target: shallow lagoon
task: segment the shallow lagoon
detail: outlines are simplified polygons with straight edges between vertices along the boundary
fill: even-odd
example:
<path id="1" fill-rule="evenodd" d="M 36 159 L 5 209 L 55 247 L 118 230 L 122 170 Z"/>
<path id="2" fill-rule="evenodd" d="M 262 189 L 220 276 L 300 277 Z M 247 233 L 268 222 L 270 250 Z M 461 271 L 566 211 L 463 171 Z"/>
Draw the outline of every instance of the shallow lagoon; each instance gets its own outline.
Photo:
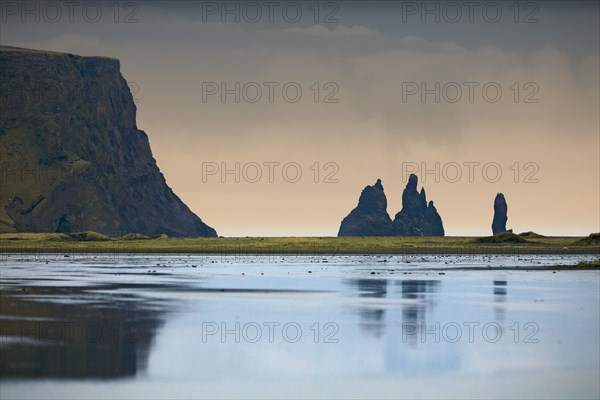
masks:
<path id="1" fill-rule="evenodd" d="M 246 254 L 218 255 L 36 255 L 2 255 L 0 274 L 0 368 L 0 398 L 163 397 L 280 397 L 397 398 L 433 397 L 598 398 L 600 367 L 600 271 L 539 270 L 535 268 L 574 264 L 592 256 L 439 256 L 250 255 Z"/>

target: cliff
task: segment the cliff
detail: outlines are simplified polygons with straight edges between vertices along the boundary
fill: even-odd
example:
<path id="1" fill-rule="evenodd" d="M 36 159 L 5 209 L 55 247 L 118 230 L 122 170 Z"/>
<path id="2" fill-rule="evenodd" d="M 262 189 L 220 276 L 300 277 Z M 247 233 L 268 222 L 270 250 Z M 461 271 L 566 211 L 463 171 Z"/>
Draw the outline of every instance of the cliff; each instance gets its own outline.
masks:
<path id="1" fill-rule="evenodd" d="M 126 81 L 121 74 L 119 60 L 99 57 L 84 57 L 68 54 L 15 48 L 3 46 L 0 50 L 0 82 L 2 89 L 0 124 L 1 187 L 0 192 L 0 232 L 71 232 L 91 230 L 114 236 L 135 232 L 151 235 L 165 233 L 171 236 L 216 236 L 216 232 L 192 212 L 168 186 L 152 155 L 147 135 L 136 127 L 136 107 Z"/>

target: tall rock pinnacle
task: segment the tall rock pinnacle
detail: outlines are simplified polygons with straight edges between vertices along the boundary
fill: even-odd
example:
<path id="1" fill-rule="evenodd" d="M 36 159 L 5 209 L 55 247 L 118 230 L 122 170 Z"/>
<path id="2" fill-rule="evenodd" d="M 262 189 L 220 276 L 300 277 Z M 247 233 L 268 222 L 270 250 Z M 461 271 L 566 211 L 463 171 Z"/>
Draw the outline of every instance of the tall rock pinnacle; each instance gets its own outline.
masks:
<path id="1" fill-rule="evenodd" d="M 497 193 L 494 202 L 494 215 L 492 225 L 492 230 L 494 235 L 500 233 L 507 232 L 506 223 L 508 218 L 507 215 L 507 204 L 504 195 L 501 193 Z"/>
<path id="2" fill-rule="evenodd" d="M 425 189 L 421 188 L 420 194 L 417 190 L 418 178 L 415 174 L 411 174 L 402 196 L 402 210 L 396 214 L 393 222 L 395 234 L 401 236 L 444 236 L 444 230 L 442 221 L 432 201 L 427 204 Z"/>

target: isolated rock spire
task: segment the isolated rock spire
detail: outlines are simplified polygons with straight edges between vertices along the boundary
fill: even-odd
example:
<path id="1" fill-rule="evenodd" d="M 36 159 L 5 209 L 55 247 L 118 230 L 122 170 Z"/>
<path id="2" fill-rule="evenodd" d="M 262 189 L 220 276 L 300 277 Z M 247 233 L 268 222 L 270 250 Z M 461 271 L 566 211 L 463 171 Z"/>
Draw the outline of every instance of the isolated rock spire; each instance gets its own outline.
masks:
<path id="1" fill-rule="evenodd" d="M 507 232 L 506 226 L 507 218 L 507 204 L 504 195 L 501 193 L 497 193 L 494 202 L 494 215 L 492 225 L 492 230 L 494 235 L 500 233 Z M 512 230 L 509 231 L 512 232 Z"/>

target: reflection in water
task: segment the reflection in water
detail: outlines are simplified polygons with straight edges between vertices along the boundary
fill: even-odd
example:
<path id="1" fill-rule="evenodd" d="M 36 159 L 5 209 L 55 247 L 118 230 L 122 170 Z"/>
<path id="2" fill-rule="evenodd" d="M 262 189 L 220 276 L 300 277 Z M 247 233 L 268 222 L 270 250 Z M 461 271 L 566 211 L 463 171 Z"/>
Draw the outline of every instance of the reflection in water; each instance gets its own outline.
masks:
<path id="1" fill-rule="evenodd" d="M 431 294 L 439 290 L 440 282 L 436 280 L 418 280 L 414 279 L 397 281 L 381 279 L 354 279 L 346 282 L 358 289 L 360 298 L 366 299 L 360 302 L 359 316 L 361 328 L 372 335 L 383 346 L 381 356 L 386 373 L 394 373 L 415 367 L 415 362 L 408 363 L 404 343 L 413 348 L 421 338 L 420 331 L 426 321 L 426 311 L 432 309 L 434 304 Z M 367 300 L 373 298 L 380 299 L 387 298 L 387 302 L 374 302 Z M 415 334 L 407 334 L 409 330 Z M 428 364 L 425 368 L 432 368 Z M 399 305 L 398 299 L 402 299 Z"/>
<path id="2" fill-rule="evenodd" d="M 173 266 L 180 256 L 156 256 L 156 261 L 129 255 L 117 266 L 100 261 L 77 266 L 10 261 L 1 266 L 0 277 L 0 398 L 97 397 L 165 398 L 191 393 L 210 398 L 221 397 L 315 397 L 319 389 L 329 397 L 446 397 L 454 388 L 466 388 L 456 398 L 468 396 L 469 387 L 481 388 L 482 397 L 499 397 L 496 391 L 520 381 L 524 389 L 512 397 L 533 393 L 543 398 L 568 381 L 568 387 L 583 390 L 558 392 L 561 397 L 597 398 L 599 318 L 589 318 L 599 313 L 598 271 L 529 272 L 463 271 L 439 277 L 429 270 L 404 274 L 370 274 L 362 262 L 352 267 L 346 258 L 332 258 L 318 271 L 315 265 L 226 265 L 220 262 L 201 264 L 192 257 Z M 512 330 L 504 329 L 500 342 L 490 344 L 482 328 L 493 320 L 495 305 L 506 309 L 505 326 L 518 323 L 518 342 Z M 296 381 L 315 391 L 306 395 L 288 392 Z M 462 327 L 462 337 L 454 343 L 454 330 L 444 332 L 444 326 L 454 323 Z M 295 328 L 284 333 L 284 326 L 298 324 L 304 332 L 294 343 Z M 147 274 L 149 263 L 161 263 L 160 274 Z M 418 325 L 419 331 L 407 335 L 402 323 Z M 440 322 L 437 336 L 421 332 L 424 323 L 429 332 Z M 262 337 L 256 342 L 253 328 L 256 324 L 262 328 Z M 465 322 L 479 322 L 471 337 Z M 206 326 L 219 328 L 205 342 Z M 272 336 L 266 325 L 279 323 Z M 507 296 L 507 279 L 511 278 L 511 296 Z M 98 327 L 103 327 L 103 336 L 96 338 Z M 237 321 L 239 334 L 231 333 Z M 548 301 L 533 304 L 540 296 Z M 61 337 L 55 333 L 62 326 Z"/>
<path id="3" fill-rule="evenodd" d="M 405 326 L 410 325 L 422 329 L 422 324 L 426 323 L 426 311 L 433 306 L 433 301 L 431 297 L 426 294 L 438 291 L 439 281 L 435 280 L 403 280 L 397 283 L 401 286 L 401 297 L 412 301 L 404 303 L 402 311 L 402 317 L 403 329 L 409 329 Z M 419 335 L 408 335 L 408 340 L 411 345 L 416 344 Z"/>
<path id="4" fill-rule="evenodd" d="M 18 291 L 0 291 L 0 347 L 2 355 L 0 359 L 0 376 L 24 378 L 41 377 L 76 378 L 102 378 L 131 377 L 146 368 L 148 357 L 156 332 L 164 323 L 165 311 L 149 305 L 132 296 L 102 302 L 88 288 L 59 287 L 55 288 L 23 288 Z M 116 290 L 114 285 L 103 289 Z"/>
<path id="5" fill-rule="evenodd" d="M 507 280 L 493 280 L 493 290 L 495 306 L 494 305 L 495 316 L 496 322 L 500 323 L 504 322 L 505 316 L 505 305 L 507 293 Z"/>
<path id="6" fill-rule="evenodd" d="M 425 321 L 426 309 L 433 305 L 431 297 L 427 296 L 428 293 L 432 293 L 437 291 L 439 285 L 439 281 L 433 280 L 403 280 L 399 282 L 402 290 L 402 299 L 418 300 L 419 301 L 407 302 L 403 308 L 403 323 L 420 323 Z"/>
<path id="7" fill-rule="evenodd" d="M 361 307 L 360 311 L 361 325 L 377 337 L 379 337 L 384 333 L 385 325 L 384 321 L 385 315 L 385 310 L 379 306 L 374 308 L 370 307 Z M 360 297 L 373 298 L 385 298 L 387 294 L 387 288 L 388 282 L 384 279 L 358 279 L 352 281 L 358 288 Z"/>
<path id="8" fill-rule="evenodd" d="M 399 297 L 410 301 L 403 302 L 402 309 L 402 323 L 419 325 L 425 322 L 426 309 L 433 307 L 433 299 L 428 294 L 438 291 L 439 285 L 439 281 L 435 280 L 407 280 L 397 281 L 396 283 L 400 288 L 400 293 L 389 292 L 388 287 L 388 280 L 382 279 L 356 279 L 347 281 L 349 284 L 356 287 L 359 292 L 359 297 L 364 298 L 395 298 Z M 368 302 L 362 302 L 360 307 L 359 314 L 361 321 L 361 325 L 367 332 L 371 333 L 376 337 L 380 337 L 385 331 L 386 325 L 385 314 L 386 316 L 385 306 L 380 303 L 373 304 Z M 418 335 L 410 338 L 414 340 Z"/>

